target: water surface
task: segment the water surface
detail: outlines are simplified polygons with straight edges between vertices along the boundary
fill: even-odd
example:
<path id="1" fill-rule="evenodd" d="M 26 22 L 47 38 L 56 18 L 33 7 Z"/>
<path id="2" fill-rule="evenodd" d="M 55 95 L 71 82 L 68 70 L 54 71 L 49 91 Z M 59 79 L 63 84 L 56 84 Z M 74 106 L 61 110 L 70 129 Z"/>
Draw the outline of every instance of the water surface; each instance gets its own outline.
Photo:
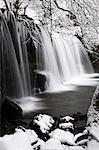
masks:
<path id="1" fill-rule="evenodd" d="M 44 93 L 37 96 L 36 96 L 41 100 L 37 102 L 36 108 L 33 108 L 33 111 L 29 112 L 25 114 L 24 113 L 24 117 L 27 121 L 28 120 L 32 119 L 32 116 L 37 113 L 47 113 L 53 116 L 55 116 L 59 117 L 61 115 L 72 115 L 78 112 L 82 113 L 83 114 L 87 113 L 87 110 L 91 102 L 92 96 L 96 87 L 94 86 L 79 86 L 73 91 L 67 91 L 59 93 Z M 41 109 L 40 107 L 41 105 Z"/>

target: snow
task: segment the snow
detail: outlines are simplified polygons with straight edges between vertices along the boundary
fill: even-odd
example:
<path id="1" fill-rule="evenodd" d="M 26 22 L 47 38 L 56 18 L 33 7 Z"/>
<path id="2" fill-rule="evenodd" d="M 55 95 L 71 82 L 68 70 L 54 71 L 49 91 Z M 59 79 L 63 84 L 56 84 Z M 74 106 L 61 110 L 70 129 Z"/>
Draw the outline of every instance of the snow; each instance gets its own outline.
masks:
<path id="1" fill-rule="evenodd" d="M 76 143 L 78 144 L 75 145 L 83 145 L 88 144 L 86 143 L 90 140 L 87 139 L 83 139 L 85 140 L 82 140 Z"/>
<path id="2" fill-rule="evenodd" d="M 64 120 L 68 122 L 71 120 L 73 120 L 75 119 L 69 116 L 64 116 L 66 117 L 62 117 L 61 120 Z"/>
<path id="3" fill-rule="evenodd" d="M 68 128 L 74 129 L 73 126 L 74 125 L 70 122 L 66 123 L 63 123 L 59 124 L 59 127 L 63 129 L 70 129 Z"/>
<path id="4" fill-rule="evenodd" d="M 46 143 L 41 146 L 40 150 L 64 150 L 63 146 L 62 146 L 60 141 L 59 140 L 55 138 L 50 138 L 52 139 L 49 139 Z"/>
<path id="5" fill-rule="evenodd" d="M 85 150 L 83 147 L 79 146 L 64 146 L 64 150 Z"/>
<path id="6" fill-rule="evenodd" d="M 23 133 L 27 136 L 31 144 L 32 143 L 33 143 L 37 141 L 38 140 L 38 136 L 35 132 L 34 130 L 26 129 L 22 127 L 21 128 L 23 129 L 17 129 L 16 127 L 15 132 L 16 133 Z M 23 131 L 24 129 L 24 132 Z"/>
<path id="7" fill-rule="evenodd" d="M 52 125 L 54 122 L 54 121 L 51 116 L 44 114 L 45 115 L 40 114 L 39 115 L 35 117 L 33 123 L 39 126 L 41 131 L 43 132 L 41 133 L 48 133 L 48 132 L 52 126 Z"/>
<path id="8" fill-rule="evenodd" d="M 75 145 L 74 139 L 74 135 L 68 131 L 66 131 L 56 128 L 58 129 L 56 129 L 49 134 L 49 135 L 51 138 L 55 138 L 59 140 L 60 140 L 61 143 L 66 143 L 70 145 Z"/>
<path id="9" fill-rule="evenodd" d="M 99 125 L 91 125 L 93 126 L 89 127 L 89 131 L 88 129 L 89 132 L 89 136 L 90 134 L 98 143 L 99 141 Z"/>
<path id="10" fill-rule="evenodd" d="M 25 132 L 21 131 L 17 132 L 11 135 L 6 135 L 2 138 L 1 136 L 0 138 L 0 150 L 33 150 L 29 139 Z"/>
<path id="11" fill-rule="evenodd" d="M 96 110 L 97 106 L 96 105 L 96 101 L 99 101 L 98 94 L 99 96 L 99 86 L 98 86 L 93 96 L 91 104 L 88 110 L 87 116 L 88 118 L 87 123 L 87 127 L 88 125 L 87 129 L 89 133 L 89 138 L 90 138 L 92 139 L 88 141 L 88 145 L 87 150 L 99 150 L 99 111 Z"/>
<path id="12" fill-rule="evenodd" d="M 38 138 L 38 142 L 34 145 L 31 147 L 35 150 L 38 148 L 36 147 L 39 147 L 45 143 L 44 141 Z"/>
<path id="13" fill-rule="evenodd" d="M 82 137 L 82 133 L 79 133 L 74 136 L 74 141 L 76 141 L 81 135 Z"/>
<path id="14" fill-rule="evenodd" d="M 45 142 L 43 140 L 39 139 L 37 134 L 32 130 L 23 128 L 22 126 L 22 129 L 15 129 L 15 133 L 10 135 L 5 135 L 4 137 L 0 137 L 0 150 L 31 150 L 35 149 L 36 150 L 37 147 L 43 145 Z M 24 131 L 22 130 L 24 129 Z"/>
<path id="15" fill-rule="evenodd" d="M 99 150 L 99 142 L 96 141 L 96 140 L 92 140 L 88 142 L 88 146 L 87 150 Z"/>
<path id="16" fill-rule="evenodd" d="M 88 135 L 88 130 L 86 129 L 82 132 L 84 133 L 79 133 L 74 136 L 74 140 L 76 143 L 76 140 L 80 137 L 84 135 Z"/>

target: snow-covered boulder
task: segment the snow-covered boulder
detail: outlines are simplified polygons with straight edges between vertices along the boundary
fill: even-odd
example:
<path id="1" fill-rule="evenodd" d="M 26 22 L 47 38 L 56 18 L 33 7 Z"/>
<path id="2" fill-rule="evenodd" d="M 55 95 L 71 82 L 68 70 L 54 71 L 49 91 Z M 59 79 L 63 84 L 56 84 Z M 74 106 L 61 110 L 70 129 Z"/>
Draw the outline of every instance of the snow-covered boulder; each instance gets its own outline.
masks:
<path id="1" fill-rule="evenodd" d="M 99 142 L 99 125 L 97 124 L 98 125 L 93 124 L 92 126 L 87 128 L 89 132 L 89 136 L 90 134 L 93 138 L 94 139 L 98 142 Z"/>
<path id="2" fill-rule="evenodd" d="M 78 141 L 76 145 L 87 145 L 87 144 L 89 140 L 87 139 L 82 139 L 84 140 L 80 140 L 79 143 Z"/>
<path id="3" fill-rule="evenodd" d="M 56 129 L 49 134 L 50 137 L 53 138 L 57 139 L 62 143 L 67 143 L 69 145 L 75 145 L 74 139 L 74 135 L 68 131 L 66 131 L 56 128 L 58 129 Z"/>
<path id="4" fill-rule="evenodd" d="M 38 138 L 38 141 L 31 147 L 35 150 L 36 150 L 39 148 L 37 147 L 41 147 L 45 142 L 41 139 Z"/>
<path id="5" fill-rule="evenodd" d="M 26 135 L 31 143 L 31 144 L 37 141 L 38 141 L 38 136 L 33 130 L 27 129 L 25 132 Z"/>
<path id="6" fill-rule="evenodd" d="M 82 136 L 82 133 L 79 133 L 74 136 L 74 141 L 75 141 L 80 137 Z"/>
<path id="7" fill-rule="evenodd" d="M 83 140 L 87 140 L 83 138 L 86 136 L 87 137 L 89 132 L 88 131 L 86 128 L 82 133 L 79 133 L 75 134 L 74 139 L 75 142 L 77 142 L 80 137 L 80 141 L 82 139 Z"/>
<path id="8" fill-rule="evenodd" d="M 34 130 L 26 129 L 24 127 L 20 126 L 20 127 L 15 129 L 15 134 L 17 132 L 21 132 L 19 133 L 24 132 L 25 133 L 31 143 L 31 144 L 37 141 L 38 141 L 38 136 L 35 132 Z"/>
<path id="9" fill-rule="evenodd" d="M 97 142 L 97 141 L 92 139 L 92 141 L 91 139 L 88 143 L 87 149 L 85 150 L 99 150 L 99 142 Z"/>
<path id="10" fill-rule="evenodd" d="M 45 144 L 41 145 L 40 150 L 64 150 L 64 149 L 60 141 L 61 140 L 55 139 L 57 138 L 53 138 L 49 139 L 46 143 L 45 141 Z"/>
<path id="11" fill-rule="evenodd" d="M 79 146 L 70 146 L 64 145 L 64 150 L 85 150 L 83 147 Z"/>
<path id="12" fill-rule="evenodd" d="M 2 137 L 0 137 L 0 150 L 33 150 L 32 145 L 32 143 L 36 143 L 34 142 L 38 141 L 38 137 L 36 133 L 32 130 L 27 130 L 24 128 L 25 131 L 24 131 L 21 129 L 15 129 L 15 133 L 10 135 L 6 135 Z"/>
<path id="13" fill-rule="evenodd" d="M 69 116 L 64 116 L 66 117 L 62 117 L 61 116 L 60 121 L 64 121 L 68 122 L 72 120 L 73 121 L 75 119 Z"/>
<path id="14" fill-rule="evenodd" d="M 63 129 L 74 129 L 73 126 L 74 125 L 70 122 L 66 123 L 63 123 L 59 124 L 59 127 Z"/>
<path id="15" fill-rule="evenodd" d="M 45 115 L 39 114 L 38 116 L 34 117 L 33 124 L 37 124 L 35 125 L 39 126 L 40 129 L 42 133 L 48 133 L 48 132 L 52 126 L 52 125 L 54 122 L 54 121 L 51 116 L 44 114 Z"/>
<path id="16" fill-rule="evenodd" d="M 25 150 L 32 150 L 32 147 L 30 142 L 28 138 L 24 132 L 16 132 L 15 134 L 11 135 L 5 135 L 5 136 L 0 138 L 0 150 L 20 150 L 18 149 Z"/>

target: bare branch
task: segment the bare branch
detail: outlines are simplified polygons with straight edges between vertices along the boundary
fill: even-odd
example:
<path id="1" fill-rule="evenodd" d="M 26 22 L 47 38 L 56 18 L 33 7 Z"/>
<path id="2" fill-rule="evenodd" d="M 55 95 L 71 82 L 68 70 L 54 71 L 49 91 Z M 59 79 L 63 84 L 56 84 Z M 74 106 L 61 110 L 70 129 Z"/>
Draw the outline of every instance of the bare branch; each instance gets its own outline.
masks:
<path id="1" fill-rule="evenodd" d="M 56 3 L 57 8 L 63 11 L 68 12 L 75 20 L 76 18 L 76 17 L 70 10 L 66 9 L 63 8 L 59 6 L 56 0 L 54 0 L 55 5 Z"/>
<path id="2" fill-rule="evenodd" d="M 9 10 L 9 8 L 6 0 L 3 0 L 5 4 L 7 10 Z"/>
<path id="3" fill-rule="evenodd" d="M 28 3 L 24 8 L 24 15 L 25 15 L 27 7 L 30 5 Z"/>

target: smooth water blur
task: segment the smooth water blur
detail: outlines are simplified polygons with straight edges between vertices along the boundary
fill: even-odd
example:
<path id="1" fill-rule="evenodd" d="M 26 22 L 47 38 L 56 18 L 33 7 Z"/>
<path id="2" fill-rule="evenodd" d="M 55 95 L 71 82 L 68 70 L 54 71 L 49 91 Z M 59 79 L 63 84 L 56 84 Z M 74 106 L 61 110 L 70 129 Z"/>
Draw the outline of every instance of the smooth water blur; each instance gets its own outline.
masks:
<path id="1" fill-rule="evenodd" d="M 21 107 L 23 111 L 23 115 L 27 113 L 33 112 L 44 109 L 44 105 L 41 100 L 42 99 L 35 97 L 29 96 L 27 97 L 23 97 L 19 99 L 15 99 L 16 103 Z"/>
<path id="2" fill-rule="evenodd" d="M 11 36 L 7 23 L 7 22 L 3 15 L 0 15 L 0 34 L 1 32 L 0 37 L 1 37 L 0 40 L 1 57 L 2 68 L 1 72 L 2 71 L 3 88 L 5 89 L 3 89 L 6 95 L 13 96 L 23 96 L 24 94 L 22 83 L 21 76 L 18 64 L 16 55 L 14 47 Z"/>
<path id="3" fill-rule="evenodd" d="M 42 46 L 42 48 L 38 50 L 36 55 L 38 56 L 37 62 L 39 62 L 36 64 L 41 64 L 37 66 L 38 72 L 45 75 L 47 79 L 46 86 L 46 91 L 49 92 L 55 92 L 72 90 L 73 89 L 74 91 L 75 86 L 71 87 L 72 83 L 74 85 L 96 85 L 97 83 L 98 82 L 93 82 L 89 75 L 94 73 L 93 68 L 86 52 L 83 46 L 79 40 L 74 36 L 68 36 L 68 35 L 64 37 L 62 35 L 55 33 L 52 34 L 52 41 L 49 34 L 47 30 L 43 28 L 40 27 L 41 33 L 42 34 L 39 34 Z M 42 54 L 41 52 L 42 50 Z"/>
<path id="4" fill-rule="evenodd" d="M 2 70 L 2 77 L 3 91 L 5 95 L 15 98 L 15 97 L 19 97 L 26 96 L 31 94 L 31 89 L 30 80 L 29 67 L 27 51 L 25 40 L 26 40 L 27 32 L 27 31 L 23 23 L 21 22 L 17 22 L 17 21 L 13 13 L 11 12 L 6 12 L 6 14 L 0 14 L 0 46 Z"/>
<path id="5" fill-rule="evenodd" d="M 39 113 L 46 113 L 53 116 L 59 117 L 63 115 L 63 116 L 67 115 L 71 115 L 76 114 L 79 112 L 82 114 L 86 114 L 89 106 L 91 102 L 92 97 L 96 87 L 86 86 L 80 86 L 75 89 L 76 90 L 62 92 L 54 93 L 44 93 L 36 96 L 36 100 L 37 99 L 35 107 L 31 105 L 29 106 L 32 107 L 31 111 L 28 110 L 28 112 L 24 113 L 24 119 L 28 122 L 30 122 L 33 117 L 33 115 L 35 115 Z M 34 102 L 32 101 L 31 103 L 35 104 L 35 100 Z M 27 109 L 27 106 L 26 107 Z"/>

